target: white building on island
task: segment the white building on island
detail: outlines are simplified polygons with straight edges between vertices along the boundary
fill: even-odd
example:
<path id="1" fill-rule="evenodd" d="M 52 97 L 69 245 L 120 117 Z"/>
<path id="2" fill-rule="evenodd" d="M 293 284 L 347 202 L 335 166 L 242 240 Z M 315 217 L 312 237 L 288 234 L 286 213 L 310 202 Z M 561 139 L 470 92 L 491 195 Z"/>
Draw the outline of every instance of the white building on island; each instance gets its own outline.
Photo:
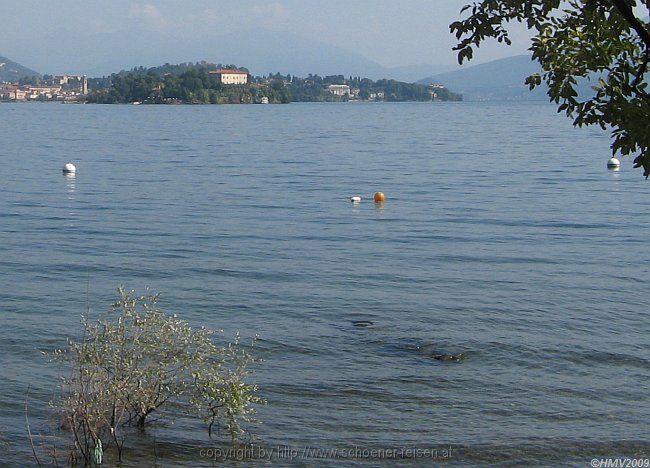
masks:
<path id="1" fill-rule="evenodd" d="M 240 85 L 248 83 L 248 72 L 244 71 L 236 70 L 221 69 L 208 72 L 211 74 L 217 75 L 219 79 L 221 84 L 228 85 Z"/>
<path id="2" fill-rule="evenodd" d="M 350 96 L 350 86 L 346 85 L 338 85 L 332 84 L 327 87 L 328 91 L 332 94 L 338 96 L 342 96 L 346 95 Z"/>

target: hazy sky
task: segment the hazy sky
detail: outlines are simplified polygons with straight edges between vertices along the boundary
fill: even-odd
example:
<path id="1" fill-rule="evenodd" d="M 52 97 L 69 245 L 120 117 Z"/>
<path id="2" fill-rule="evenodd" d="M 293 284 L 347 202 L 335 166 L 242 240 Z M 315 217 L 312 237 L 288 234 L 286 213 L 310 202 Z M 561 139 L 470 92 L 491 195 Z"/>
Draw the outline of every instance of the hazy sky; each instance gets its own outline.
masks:
<path id="1" fill-rule="evenodd" d="M 186 40 L 195 35 L 233 34 L 238 31 L 262 28 L 287 32 L 357 52 L 385 66 L 397 66 L 428 63 L 449 64 L 455 62 L 455 54 L 450 50 L 455 42 L 448 29 L 449 23 L 458 18 L 459 10 L 468 0 L 331 0 L 323 1 L 301 0 L 149 0 L 145 1 L 123 0 L 100 1 L 62 0 L 53 1 L 21 0 L 2 3 L 2 31 L 0 35 L 0 54 L 39 70 L 55 70 L 57 65 L 52 62 L 62 47 L 70 48 L 71 44 L 99 35 L 108 38 L 117 34 L 129 36 L 135 47 L 142 38 L 158 35 Z M 527 47 L 525 30 L 518 28 L 515 32 L 515 45 L 510 48 L 499 45 L 481 47 L 476 63 L 524 52 Z M 90 51 L 79 48 L 78 54 L 92 55 Z M 93 56 L 84 57 L 89 62 Z"/>

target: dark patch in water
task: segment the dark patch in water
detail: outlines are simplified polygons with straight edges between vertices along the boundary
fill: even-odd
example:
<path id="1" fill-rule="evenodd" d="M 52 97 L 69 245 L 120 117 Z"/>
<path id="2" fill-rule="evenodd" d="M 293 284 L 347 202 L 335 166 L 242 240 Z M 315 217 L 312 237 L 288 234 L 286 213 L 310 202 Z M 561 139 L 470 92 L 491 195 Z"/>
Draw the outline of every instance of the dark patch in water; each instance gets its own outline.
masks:
<path id="1" fill-rule="evenodd" d="M 460 362 L 465 359 L 466 355 L 465 351 L 457 354 L 435 354 L 431 356 L 435 359 L 435 360 L 447 362 Z"/>
<path id="2" fill-rule="evenodd" d="M 356 327 L 362 328 L 369 327 L 375 324 L 373 322 L 369 320 L 354 320 L 353 322 L 352 320 L 352 325 Z"/>
<path id="3" fill-rule="evenodd" d="M 467 358 L 468 352 L 466 351 L 455 353 L 450 353 L 444 352 L 439 349 L 436 349 L 435 345 L 431 344 L 421 345 L 414 345 L 406 345 L 405 348 L 410 351 L 414 351 L 418 353 L 434 359 L 435 360 L 445 362 L 461 362 Z"/>

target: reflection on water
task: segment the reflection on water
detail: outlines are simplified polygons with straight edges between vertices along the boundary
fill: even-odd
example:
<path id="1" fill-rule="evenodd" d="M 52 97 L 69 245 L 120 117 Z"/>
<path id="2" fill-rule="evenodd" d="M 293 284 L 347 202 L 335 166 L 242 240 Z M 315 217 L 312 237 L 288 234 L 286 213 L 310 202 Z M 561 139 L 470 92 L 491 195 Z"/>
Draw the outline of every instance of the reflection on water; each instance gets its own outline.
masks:
<path id="1" fill-rule="evenodd" d="M 76 199 L 76 174 L 68 172 L 64 174 L 66 185 L 67 200 L 73 203 Z M 72 221 L 76 216 L 77 212 L 73 210 L 74 205 L 71 204 L 67 213 L 68 218 L 70 222 L 66 225 L 69 227 L 76 227 Z"/>
<path id="2" fill-rule="evenodd" d="M 608 168 L 608 171 L 611 175 L 612 181 L 613 179 L 613 184 L 610 188 L 611 191 L 614 192 L 618 193 L 620 191 L 622 179 L 621 167 L 619 165 L 618 167 Z"/>
<path id="3" fill-rule="evenodd" d="M 73 173 L 65 173 L 64 176 L 66 180 L 66 182 L 67 192 L 69 196 L 68 199 L 74 199 L 74 194 L 76 190 L 76 175 Z"/>

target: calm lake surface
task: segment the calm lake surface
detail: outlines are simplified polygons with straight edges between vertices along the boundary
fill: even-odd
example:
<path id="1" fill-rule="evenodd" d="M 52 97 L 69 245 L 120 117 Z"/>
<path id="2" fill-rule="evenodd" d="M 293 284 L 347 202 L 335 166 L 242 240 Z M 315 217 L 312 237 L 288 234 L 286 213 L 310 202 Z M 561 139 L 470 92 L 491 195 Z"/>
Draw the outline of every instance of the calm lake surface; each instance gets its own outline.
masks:
<path id="1" fill-rule="evenodd" d="M 575 129 L 547 103 L 292 104 L 285 106 L 110 106 L 2 103 L 0 109 L 2 179 L 0 183 L 0 461 L 9 467 L 33 463 L 25 425 L 25 396 L 29 387 L 29 419 L 38 444 L 51 423 L 46 403 L 56 391 L 58 368 L 47 363 L 39 352 L 64 346 L 66 336 L 80 336 L 80 317 L 89 301 L 91 318 L 108 311 L 120 284 L 143 293 L 147 287 L 162 293 L 161 305 L 194 324 L 224 329 L 224 337 L 260 335 L 256 354 L 264 359 L 252 375 L 268 405 L 257 409 L 261 424 L 250 426 L 253 442 L 261 448 L 434 449 L 453 447 L 451 460 L 420 458 L 402 463 L 448 462 L 452 465 L 504 463 L 586 466 L 593 457 L 650 456 L 650 327 L 647 280 L 650 262 L 650 185 L 626 158 L 620 172 L 608 172 L 609 136 L 596 129 Z M 212 466 L 202 450 L 228 447 L 226 438 L 209 439 L 204 429 L 181 420 L 173 426 L 155 428 L 157 465 Z M 362 455 L 353 460 L 273 459 L 275 463 L 309 465 L 365 463 Z M 126 466 L 154 463 L 150 453 L 139 452 L 132 443 Z M 438 353 L 467 353 L 462 362 L 444 362 L 432 358 Z M 60 169 L 68 160 L 77 163 L 77 178 L 64 178 Z M 388 197 L 383 208 L 372 204 L 372 194 L 379 189 Z M 353 194 L 365 197 L 359 206 L 348 202 Z M 369 327 L 354 326 L 359 319 L 373 322 Z"/>

